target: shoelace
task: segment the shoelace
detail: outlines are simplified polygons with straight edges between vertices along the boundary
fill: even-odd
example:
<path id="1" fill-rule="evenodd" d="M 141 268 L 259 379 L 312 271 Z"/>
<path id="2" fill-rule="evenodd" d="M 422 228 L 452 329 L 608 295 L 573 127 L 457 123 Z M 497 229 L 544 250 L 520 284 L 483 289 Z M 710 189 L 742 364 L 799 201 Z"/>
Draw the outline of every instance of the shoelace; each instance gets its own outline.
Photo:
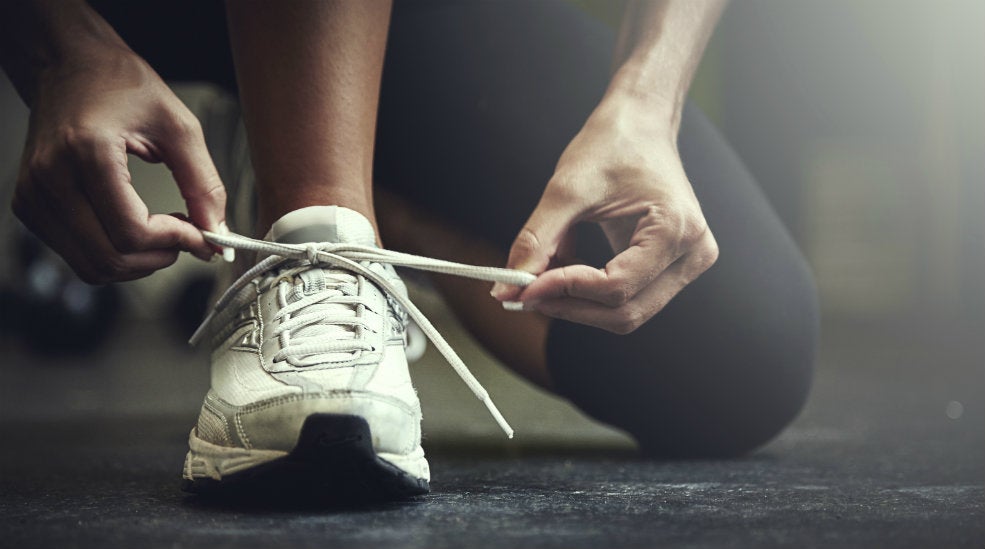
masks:
<path id="1" fill-rule="evenodd" d="M 219 299 L 190 339 L 192 346 L 200 341 L 215 316 L 236 300 L 241 291 L 256 278 L 292 260 L 308 260 L 309 267 L 323 264 L 363 276 L 400 304 L 474 394 L 484 405 L 510 439 L 514 432 L 485 390 L 454 350 L 420 310 L 385 278 L 362 264 L 364 262 L 387 263 L 391 265 L 519 286 L 529 285 L 536 277 L 529 273 L 515 270 L 462 264 L 362 245 L 342 243 L 328 243 L 286 244 L 259 240 L 235 234 L 220 234 L 203 230 L 205 240 L 216 245 L 269 255 L 234 282 Z"/>
<path id="2" fill-rule="evenodd" d="M 272 333 L 273 337 L 287 336 L 285 345 L 271 358 L 275 362 L 286 362 L 297 368 L 309 367 L 326 361 L 318 359 L 328 354 L 339 354 L 354 357 L 359 351 L 372 351 L 373 347 L 361 336 L 363 330 L 372 330 L 372 326 L 355 312 L 360 308 L 369 308 L 369 304 L 357 295 L 358 280 L 354 274 L 336 272 L 322 274 L 322 289 L 310 295 L 304 295 L 291 302 L 283 296 L 288 303 L 274 315 L 273 320 L 288 319 L 280 323 Z M 308 263 L 278 271 L 279 289 L 289 286 L 286 281 L 312 268 Z"/>

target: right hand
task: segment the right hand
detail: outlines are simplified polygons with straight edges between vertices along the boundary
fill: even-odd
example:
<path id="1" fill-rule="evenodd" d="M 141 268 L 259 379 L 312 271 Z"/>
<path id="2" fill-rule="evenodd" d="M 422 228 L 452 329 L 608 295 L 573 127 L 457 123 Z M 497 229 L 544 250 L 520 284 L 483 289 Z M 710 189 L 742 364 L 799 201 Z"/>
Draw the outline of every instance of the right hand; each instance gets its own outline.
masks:
<path id="1" fill-rule="evenodd" d="M 204 240 L 199 228 L 219 232 L 225 216 L 226 192 L 207 150 L 200 123 L 145 61 L 128 49 L 110 46 L 94 54 L 78 55 L 43 70 L 31 103 L 29 130 L 11 207 L 20 220 L 63 258 L 85 282 L 98 284 L 142 278 L 175 262 L 181 250 L 207 261 L 216 250 Z M 171 171 L 188 208 L 188 214 L 151 214 L 132 186 L 127 161 L 128 153 L 150 162 L 164 162 Z"/>

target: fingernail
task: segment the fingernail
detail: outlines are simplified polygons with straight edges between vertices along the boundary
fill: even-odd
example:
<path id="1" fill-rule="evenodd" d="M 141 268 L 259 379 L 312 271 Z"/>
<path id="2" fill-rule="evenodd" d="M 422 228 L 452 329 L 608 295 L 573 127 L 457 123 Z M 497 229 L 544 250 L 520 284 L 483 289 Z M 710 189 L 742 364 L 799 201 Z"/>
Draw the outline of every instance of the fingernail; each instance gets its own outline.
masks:
<path id="1" fill-rule="evenodd" d="M 538 301 L 506 301 L 502 302 L 502 305 L 505 310 L 513 312 L 528 311 L 534 311 Z"/>
<path id="2" fill-rule="evenodd" d="M 496 282 L 491 289 L 490 294 L 493 298 L 497 299 L 501 299 L 507 288 L 503 283 Z"/>
<path id="3" fill-rule="evenodd" d="M 224 262 L 231 263 L 235 261 L 235 249 L 230 247 L 222 247 L 222 255 Z M 224 221 L 219 224 L 219 232 L 224 235 L 227 235 L 231 232 L 228 228 L 227 224 Z"/>

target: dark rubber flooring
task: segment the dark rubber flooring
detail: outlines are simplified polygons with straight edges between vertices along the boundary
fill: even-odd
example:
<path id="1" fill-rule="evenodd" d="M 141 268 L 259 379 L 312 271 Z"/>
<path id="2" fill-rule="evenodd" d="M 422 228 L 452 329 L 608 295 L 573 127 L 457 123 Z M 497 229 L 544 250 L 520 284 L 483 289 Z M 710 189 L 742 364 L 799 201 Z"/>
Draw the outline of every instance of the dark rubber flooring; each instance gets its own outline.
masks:
<path id="1" fill-rule="evenodd" d="M 190 365 L 159 373 L 161 381 L 143 384 L 112 376 L 105 394 L 86 368 L 137 368 L 136 363 L 120 366 L 121 354 L 102 353 L 108 364 L 76 365 L 46 359 L 35 362 L 15 344 L 5 343 L 0 382 L 0 547 L 272 547 L 566 547 L 985 547 L 985 363 L 979 342 L 972 337 L 914 338 L 859 336 L 847 329 L 826 338 L 815 389 L 806 411 L 784 435 L 752 456 L 737 460 L 660 462 L 640 459 L 620 438 L 574 427 L 566 435 L 563 421 L 519 406 L 504 405 L 520 434 L 512 443 L 469 426 L 489 421 L 480 414 L 451 413 L 447 425 L 435 420 L 426 444 L 433 470 L 432 494 L 410 502 L 363 507 L 323 507 L 300 501 L 208 500 L 179 491 L 179 472 L 190 427 L 206 376 L 188 376 Z M 196 390 L 168 397 L 175 377 L 193 377 Z M 136 349 L 162 342 L 130 331 Z M 436 395 L 463 390 L 452 377 Z M 116 408 L 103 401 L 115 394 L 126 404 Z M 440 406 L 424 413 L 439 416 L 447 411 Z"/>

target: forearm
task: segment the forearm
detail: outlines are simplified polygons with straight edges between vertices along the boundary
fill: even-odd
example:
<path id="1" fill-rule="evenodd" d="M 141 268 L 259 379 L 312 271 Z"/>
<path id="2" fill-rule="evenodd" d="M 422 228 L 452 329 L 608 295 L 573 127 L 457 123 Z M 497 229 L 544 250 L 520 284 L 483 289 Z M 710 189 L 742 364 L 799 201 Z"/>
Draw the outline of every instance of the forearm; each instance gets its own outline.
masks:
<path id="1" fill-rule="evenodd" d="M 516 301 L 549 317 L 585 324 L 621 334 L 632 332 L 655 315 L 686 286 L 715 262 L 719 250 L 682 165 L 676 142 L 687 90 L 713 27 L 722 10 L 725 0 L 636 0 L 628 5 L 616 54 L 614 75 L 602 100 L 562 154 L 538 204 L 512 245 L 507 266 L 539 275 L 535 281 L 524 288 L 493 287 L 493 296 L 503 302 Z M 573 239 L 573 227 L 583 222 L 598 222 L 615 255 L 602 269 L 565 260 L 563 252 Z"/>
<path id="2" fill-rule="evenodd" d="M 359 210 L 372 207 L 368 191 L 371 178 L 377 106 L 390 9 L 389 0 L 360 2 L 307 0 L 287 3 L 231 2 L 227 4 L 234 58 L 261 202 L 259 230 L 294 207 L 332 201 Z"/>
<path id="3" fill-rule="evenodd" d="M 607 95 L 631 98 L 645 105 L 659 123 L 664 124 L 676 135 L 688 89 L 705 47 L 728 0 L 631 0 L 625 10 L 615 57 L 615 71 Z"/>
<path id="4" fill-rule="evenodd" d="M 86 64 L 86 58 L 108 50 L 131 51 L 113 29 L 83 0 L 0 0 L 0 63 L 25 103 L 32 105 L 46 70 L 57 65 L 64 66 L 69 63 Z"/>

